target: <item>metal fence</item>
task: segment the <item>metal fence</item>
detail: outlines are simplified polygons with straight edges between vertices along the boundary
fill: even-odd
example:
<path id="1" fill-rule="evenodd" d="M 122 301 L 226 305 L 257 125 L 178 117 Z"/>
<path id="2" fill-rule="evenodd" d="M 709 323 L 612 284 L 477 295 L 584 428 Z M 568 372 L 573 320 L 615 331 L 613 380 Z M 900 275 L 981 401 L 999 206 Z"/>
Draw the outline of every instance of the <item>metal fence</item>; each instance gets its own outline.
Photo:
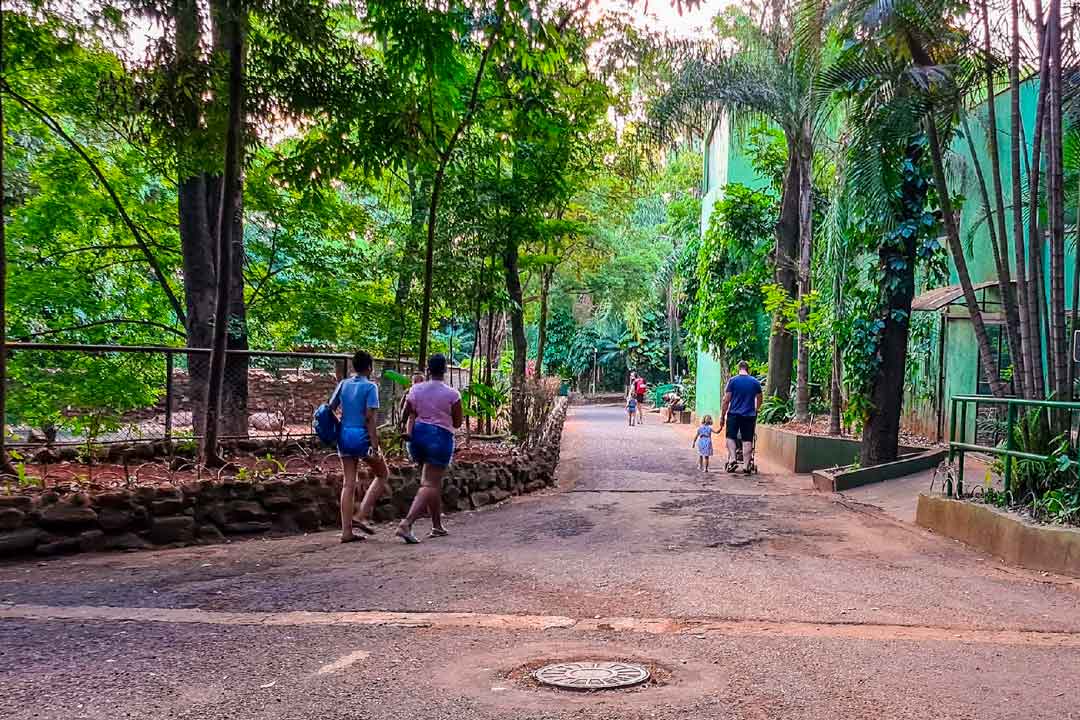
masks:
<path id="1" fill-rule="evenodd" d="M 1044 420 L 1046 427 L 1054 427 L 1071 451 L 1075 451 L 1080 430 L 1080 402 L 1073 402 L 976 396 L 953 396 L 950 400 L 949 461 L 959 457 L 956 494 L 961 497 L 964 492 L 964 455 L 968 452 L 985 453 L 1001 459 L 1003 466 L 1003 486 L 1005 491 L 1010 491 L 1015 462 L 1019 460 L 1046 462 L 1054 458 L 1025 445 L 1023 434 L 1017 432 L 1018 425 L 1027 415 Z M 1065 456 L 1061 461 L 1064 467 L 1075 467 L 1078 461 Z M 1055 441 L 1046 436 L 1046 445 L 1054 445 Z M 946 494 L 952 495 L 952 486 L 946 486 Z M 973 437 L 973 441 L 968 443 L 968 437 Z"/>
<path id="2" fill-rule="evenodd" d="M 201 434 L 210 349 L 155 346 L 68 345 L 35 343 L 8 343 L 9 369 L 7 392 L 7 425 L 12 445 L 109 443 L 194 440 Z M 296 438 L 310 436 L 313 410 L 328 399 L 338 381 L 345 375 L 352 355 L 332 353 L 229 350 L 222 397 L 221 439 L 254 438 Z M 380 385 L 380 422 L 397 421 L 404 389 L 385 374 L 390 369 L 408 377 L 418 369 L 415 361 L 376 359 L 372 379 Z M 468 372 L 456 367 L 449 369 L 448 383 L 463 388 Z"/>

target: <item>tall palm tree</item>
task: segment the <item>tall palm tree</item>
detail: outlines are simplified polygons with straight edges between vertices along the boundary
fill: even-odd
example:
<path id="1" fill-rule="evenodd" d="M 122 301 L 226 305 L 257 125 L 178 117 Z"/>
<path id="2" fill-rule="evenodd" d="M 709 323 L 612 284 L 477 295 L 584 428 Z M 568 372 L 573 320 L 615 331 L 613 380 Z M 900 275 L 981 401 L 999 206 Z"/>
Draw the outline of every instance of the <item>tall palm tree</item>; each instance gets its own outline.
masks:
<path id="1" fill-rule="evenodd" d="M 873 0 L 855 0 L 844 7 L 839 19 L 850 45 L 824 74 L 820 91 L 847 99 L 852 134 L 846 179 L 857 192 L 859 211 L 878 231 L 879 298 L 874 327 L 872 370 L 867 389 L 870 409 L 864 427 L 860 461 L 868 465 L 896 459 L 916 264 L 932 255 L 937 245 L 937 213 L 929 206 L 931 185 L 938 190 L 936 198 L 965 291 L 973 295 L 944 178 L 942 149 L 955 124 L 960 101 L 975 76 L 968 61 L 968 36 L 953 23 L 947 3 L 934 0 L 898 0 L 886 6 Z M 989 345 L 981 315 L 973 318 L 981 345 L 988 351 Z"/>
<path id="2" fill-rule="evenodd" d="M 737 17 L 728 41 L 734 40 L 737 49 L 732 51 L 720 43 L 700 48 L 696 54 L 683 61 L 667 92 L 649 107 L 650 123 L 663 136 L 671 137 L 676 129 L 703 127 L 702 121 L 726 112 L 739 121 L 769 120 L 785 134 L 788 154 L 782 187 L 774 258 L 776 283 L 791 297 L 800 297 L 799 327 L 805 327 L 809 311 L 813 241 L 812 163 L 815 145 L 823 132 L 830 105 L 814 90 L 821 70 L 824 44 L 824 4 L 819 0 L 800 0 L 793 6 L 781 9 L 757 27 L 744 16 Z M 781 313 L 774 316 L 769 348 L 769 366 L 766 393 L 789 398 L 793 355 L 792 336 Z M 809 416 L 809 345 L 800 337 L 797 368 L 796 419 L 806 421 Z"/>

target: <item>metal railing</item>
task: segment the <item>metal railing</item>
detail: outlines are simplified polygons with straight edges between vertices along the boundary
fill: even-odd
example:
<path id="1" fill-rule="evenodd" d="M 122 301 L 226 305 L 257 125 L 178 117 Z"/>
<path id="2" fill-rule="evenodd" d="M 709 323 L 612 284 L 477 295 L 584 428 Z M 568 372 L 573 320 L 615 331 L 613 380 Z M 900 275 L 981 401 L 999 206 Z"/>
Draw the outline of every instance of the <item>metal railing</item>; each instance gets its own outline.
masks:
<path id="1" fill-rule="evenodd" d="M 964 456 L 965 452 L 977 452 L 990 454 L 1003 459 L 1003 484 L 1005 492 L 1010 492 L 1012 481 L 1014 460 L 1049 461 L 1054 457 L 1015 449 L 1015 428 L 1019 420 L 1018 413 L 1020 408 L 1037 408 L 1069 414 L 1070 438 L 1074 437 L 1072 419 L 1080 410 L 1080 402 L 1037 400 L 1018 398 L 998 398 L 991 396 L 973 395 L 969 396 L 954 396 L 950 398 L 950 417 L 948 453 L 949 463 L 958 455 L 956 495 L 963 496 Z M 980 431 L 985 437 L 987 424 L 984 419 L 982 432 L 978 421 L 973 427 L 974 442 L 967 442 L 968 430 L 968 407 L 973 409 L 972 420 L 978 420 L 976 414 L 980 408 L 990 407 L 996 410 L 996 420 L 1000 422 L 1000 410 L 1004 407 L 1005 417 L 1002 427 L 992 433 L 993 437 L 1002 436 L 1001 442 L 992 446 L 979 444 Z M 947 484 L 945 494 L 952 496 L 952 488 Z"/>
<path id="2" fill-rule="evenodd" d="M 202 404 L 210 349 L 146 345 L 138 346 L 84 345 L 8 342 L 7 424 L 14 446 L 41 445 L 97 445 L 117 443 L 165 441 L 194 441 L 201 433 Z M 228 350 L 223 398 L 221 439 L 310 437 L 313 410 L 327 399 L 348 367 L 351 354 L 296 351 Z M 418 368 L 414 361 L 376 358 L 372 379 L 380 384 L 381 422 L 395 422 L 404 389 L 384 375 L 388 369 L 409 377 Z M 453 367 L 448 380 L 460 387 L 467 379 L 467 371 Z"/>

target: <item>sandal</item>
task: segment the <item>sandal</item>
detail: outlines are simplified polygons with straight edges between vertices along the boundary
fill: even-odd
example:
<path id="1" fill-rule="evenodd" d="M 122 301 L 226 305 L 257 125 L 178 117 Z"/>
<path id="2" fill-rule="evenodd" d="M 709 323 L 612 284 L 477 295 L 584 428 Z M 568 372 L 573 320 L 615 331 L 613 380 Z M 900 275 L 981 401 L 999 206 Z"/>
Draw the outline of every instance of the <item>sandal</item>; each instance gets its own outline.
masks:
<path id="1" fill-rule="evenodd" d="M 353 534 L 349 536 L 342 536 L 340 539 L 340 543 L 344 544 L 353 542 L 364 541 L 366 538 L 362 535 L 357 535 L 354 531 Z"/>
<path id="2" fill-rule="evenodd" d="M 446 537 L 450 534 L 443 528 L 432 528 L 428 536 L 429 539 Z"/>
<path id="3" fill-rule="evenodd" d="M 374 528 L 365 521 L 359 520 L 354 518 L 353 525 L 354 528 L 359 530 L 368 535 L 374 535 L 376 532 Z"/>
<path id="4" fill-rule="evenodd" d="M 396 536 L 400 538 L 407 544 L 419 544 L 419 540 L 415 536 L 411 530 L 404 530 L 400 528 L 395 532 Z"/>

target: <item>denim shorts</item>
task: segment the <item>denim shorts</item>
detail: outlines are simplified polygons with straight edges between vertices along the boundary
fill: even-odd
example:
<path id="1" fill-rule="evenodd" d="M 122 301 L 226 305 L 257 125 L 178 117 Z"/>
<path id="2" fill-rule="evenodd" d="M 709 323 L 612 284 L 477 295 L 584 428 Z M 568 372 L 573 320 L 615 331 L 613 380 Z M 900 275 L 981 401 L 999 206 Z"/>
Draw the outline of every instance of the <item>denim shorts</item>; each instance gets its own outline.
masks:
<path id="1" fill-rule="evenodd" d="M 454 434 L 447 429 L 431 424 L 418 422 L 414 424 L 409 444 L 409 451 L 412 458 L 417 464 L 428 464 L 438 467 L 446 467 L 450 465 L 454 449 Z"/>
<path id="2" fill-rule="evenodd" d="M 337 444 L 339 457 L 356 458 L 362 458 L 367 457 L 370 449 L 370 441 L 366 427 L 343 426 L 341 426 Z"/>

